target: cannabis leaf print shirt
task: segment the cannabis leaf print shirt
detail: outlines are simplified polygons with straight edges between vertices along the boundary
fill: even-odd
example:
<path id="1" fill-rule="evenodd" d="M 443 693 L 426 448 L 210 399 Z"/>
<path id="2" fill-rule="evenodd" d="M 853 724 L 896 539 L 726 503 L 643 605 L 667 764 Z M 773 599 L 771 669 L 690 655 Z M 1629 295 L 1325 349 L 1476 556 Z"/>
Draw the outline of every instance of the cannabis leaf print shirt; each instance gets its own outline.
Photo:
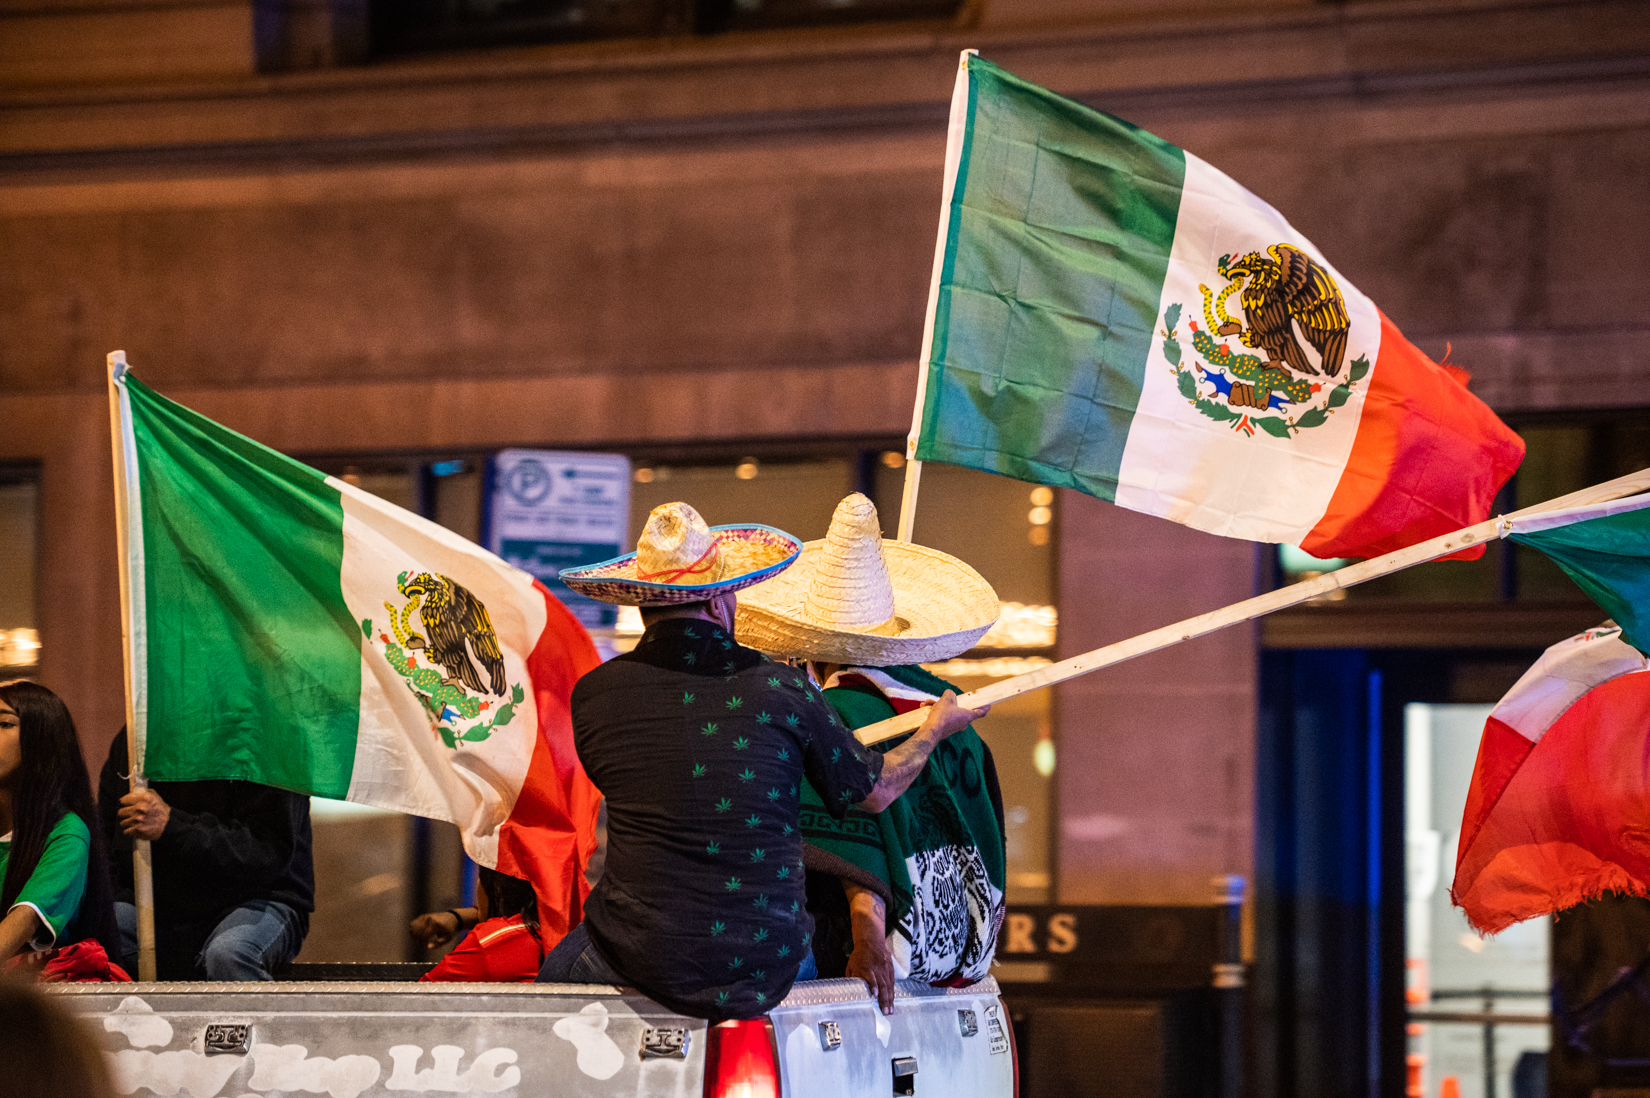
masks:
<path id="1" fill-rule="evenodd" d="M 571 699 L 575 744 L 584 769 L 608 802 L 608 848 L 605 868 L 585 907 L 585 925 L 598 950 L 627 980 L 669 1009 L 715 1021 L 761 1015 L 786 994 L 811 946 L 812 922 L 806 911 L 799 815 L 799 785 L 805 776 L 836 815 L 866 798 L 879 778 L 884 757 L 858 743 L 805 674 L 745 648 L 708 620 L 672 618 L 653 624 L 634 650 L 591 671 L 577 683 Z"/>

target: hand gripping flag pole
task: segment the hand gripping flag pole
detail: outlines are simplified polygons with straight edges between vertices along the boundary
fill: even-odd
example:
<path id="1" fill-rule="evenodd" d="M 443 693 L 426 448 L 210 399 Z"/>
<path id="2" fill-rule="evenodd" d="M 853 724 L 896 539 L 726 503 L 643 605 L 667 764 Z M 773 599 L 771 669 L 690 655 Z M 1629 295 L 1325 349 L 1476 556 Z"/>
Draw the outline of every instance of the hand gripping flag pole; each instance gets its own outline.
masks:
<path id="1" fill-rule="evenodd" d="M 123 379 L 128 368 L 124 350 L 107 354 L 115 498 L 125 694 L 125 715 L 129 746 L 130 788 L 134 791 L 148 788 L 144 775 L 147 705 L 142 695 L 145 678 L 138 673 L 146 664 L 144 617 L 145 590 L 141 535 L 134 537 L 134 523 L 141 523 L 137 469 L 130 410 Z M 157 980 L 151 842 L 137 837 L 133 844 L 135 908 L 137 913 L 138 977 L 143 983 Z"/>
<path id="2" fill-rule="evenodd" d="M 1483 543 L 1513 534 L 1557 527 L 1650 505 L 1650 485 L 1650 468 L 1451 532 L 1421 543 L 1121 641 L 962 695 L 956 701 L 966 707 L 983 706 L 1046 687 L 1227 627 Z M 862 743 L 873 744 L 911 731 L 921 724 L 927 711 L 919 709 L 855 730 Z"/>
<path id="3" fill-rule="evenodd" d="M 935 330 L 935 315 L 945 263 L 957 178 L 961 162 L 967 119 L 969 81 L 968 58 L 979 53 L 970 48 L 961 53 L 949 119 L 941 212 L 919 366 L 919 376 L 911 429 L 907 440 L 905 474 L 896 540 L 912 542 L 922 463 L 915 458 L 921 431 Z"/>

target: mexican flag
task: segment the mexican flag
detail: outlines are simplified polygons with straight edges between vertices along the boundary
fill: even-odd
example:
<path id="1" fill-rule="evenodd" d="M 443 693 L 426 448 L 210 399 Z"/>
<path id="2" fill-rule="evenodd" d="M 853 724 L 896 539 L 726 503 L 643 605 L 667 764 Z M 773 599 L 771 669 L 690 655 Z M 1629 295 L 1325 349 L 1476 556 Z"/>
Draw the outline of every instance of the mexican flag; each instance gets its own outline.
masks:
<path id="1" fill-rule="evenodd" d="M 1486 722 L 1462 824 L 1452 896 L 1473 925 L 1485 933 L 1580 903 L 1610 891 L 1650 896 L 1650 845 L 1644 840 L 1650 811 L 1650 634 L 1644 611 L 1650 604 L 1650 494 L 1510 521 L 1510 538 L 1550 553 L 1617 621 L 1553 645 L 1497 705 Z"/>
<path id="2" fill-rule="evenodd" d="M 1079 491 L 1219 535 L 1299 545 L 1317 556 L 1375 556 L 1482 520 L 1523 455 L 1523 442 L 1465 388 L 1463 374 L 1434 364 L 1278 212 L 1198 157 L 1137 128 L 1021 79 L 965 52 L 953 99 L 941 220 L 910 455 Z"/>
<path id="3" fill-rule="evenodd" d="M 1650 896 L 1650 851 L 1643 839 L 1650 809 L 1650 660 L 1622 639 L 1620 629 L 1612 625 L 1588 631 L 1550 647 L 1495 708 L 1486 722 L 1464 813 L 1451 896 L 1475 928 L 1489 934 L 1526 919 L 1552 913 L 1611 892 Z"/>
<path id="4" fill-rule="evenodd" d="M 569 700 L 575 680 L 600 661 L 580 623 L 534 578 L 444 528 L 261 445 L 166 399 L 117 365 L 113 377 L 118 467 L 124 472 L 123 522 L 134 767 L 153 781 L 237 779 L 453 822 L 461 828 L 465 850 L 477 863 L 534 882 L 548 945 L 582 918 L 585 864 L 594 848 L 599 795 L 583 772 L 572 745 Z"/>

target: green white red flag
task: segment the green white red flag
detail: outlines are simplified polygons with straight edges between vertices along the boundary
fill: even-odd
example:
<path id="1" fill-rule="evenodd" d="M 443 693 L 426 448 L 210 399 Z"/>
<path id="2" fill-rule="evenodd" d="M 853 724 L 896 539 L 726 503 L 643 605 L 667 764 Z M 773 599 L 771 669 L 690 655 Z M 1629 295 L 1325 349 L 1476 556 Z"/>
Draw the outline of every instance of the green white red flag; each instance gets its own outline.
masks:
<path id="1" fill-rule="evenodd" d="M 593 848 L 599 795 L 582 770 L 572 744 L 569 702 L 574 682 L 600 660 L 580 623 L 534 578 L 432 522 L 263 446 L 159 395 L 121 368 L 114 378 L 124 481 L 134 765 L 152 781 L 237 779 L 453 822 L 475 862 L 534 882 L 547 945 L 579 921 L 586 892 L 584 869 Z"/>
<path id="2" fill-rule="evenodd" d="M 1299 545 L 1318 556 L 1376 556 L 1482 520 L 1523 455 L 1523 442 L 1467 391 L 1461 374 L 1432 363 L 1280 213 L 1197 156 L 965 53 L 953 102 L 941 220 L 910 455 L 1083 492 L 1220 535 Z"/>
<path id="3" fill-rule="evenodd" d="M 1511 520 L 1509 537 L 1551 553 L 1605 609 L 1621 619 L 1553 645 L 1494 708 L 1486 723 L 1464 814 L 1451 897 L 1477 929 L 1493 933 L 1515 922 L 1558 911 L 1609 892 L 1650 895 L 1650 663 L 1645 611 L 1650 602 L 1650 496 Z"/>

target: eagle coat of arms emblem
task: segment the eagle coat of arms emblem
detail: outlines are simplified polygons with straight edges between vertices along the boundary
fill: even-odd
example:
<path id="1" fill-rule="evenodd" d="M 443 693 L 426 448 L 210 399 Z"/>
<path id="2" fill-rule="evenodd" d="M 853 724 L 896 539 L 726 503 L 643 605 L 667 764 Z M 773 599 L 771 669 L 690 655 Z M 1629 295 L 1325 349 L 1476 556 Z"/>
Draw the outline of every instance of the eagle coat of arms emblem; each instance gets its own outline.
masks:
<path id="1" fill-rule="evenodd" d="M 1332 274 L 1299 247 L 1282 243 L 1239 257 L 1221 256 L 1216 270 L 1228 282 L 1219 292 L 1201 284 L 1203 325 L 1189 320 L 1193 354 L 1184 352 L 1179 331 L 1183 304 L 1168 304 L 1163 315 L 1163 353 L 1175 374 L 1180 394 L 1201 414 L 1252 438 L 1258 429 L 1280 439 L 1322 425 L 1335 410 L 1346 404 L 1371 367 L 1366 356 L 1345 364 L 1350 319 L 1343 295 Z M 1227 304 L 1236 294 L 1245 319 L 1233 318 Z M 1234 337 L 1240 346 L 1260 353 L 1234 349 L 1226 341 Z M 1315 365 L 1302 344 L 1312 348 L 1318 361 Z"/>
<path id="2" fill-rule="evenodd" d="M 496 728 L 509 724 L 526 695 L 521 684 L 507 684 L 507 671 L 498 638 L 484 604 L 473 593 L 449 577 L 427 572 L 413 574 L 404 570 L 397 578 L 397 591 L 408 600 L 399 608 L 386 600 L 389 632 L 375 631 L 371 618 L 361 620 L 363 635 L 378 648 L 430 716 L 433 728 L 448 748 L 456 748 L 459 743 L 485 741 Z M 423 633 L 416 632 L 412 619 L 416 613 Z"/>

